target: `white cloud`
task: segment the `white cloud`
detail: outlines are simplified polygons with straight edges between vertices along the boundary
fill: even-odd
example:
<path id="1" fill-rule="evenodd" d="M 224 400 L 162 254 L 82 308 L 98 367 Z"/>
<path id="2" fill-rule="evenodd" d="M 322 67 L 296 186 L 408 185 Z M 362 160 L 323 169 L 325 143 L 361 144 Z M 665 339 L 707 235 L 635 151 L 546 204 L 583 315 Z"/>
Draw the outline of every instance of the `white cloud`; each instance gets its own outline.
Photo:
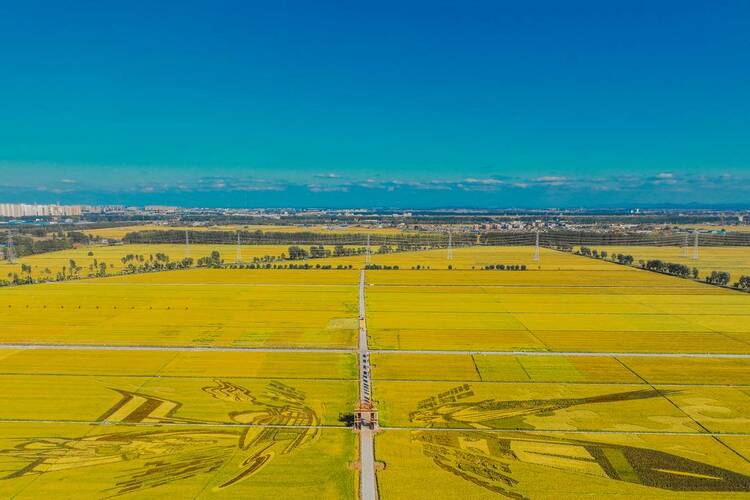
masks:
<path id="1" fill-rule="evenodd" d="M 491 185 L 500 185 L 504 184 L 504 181 L 498 179 L 492 178 L 476 178 L 470 177 L 463 180 L 464 183 L 472 184 Z"/>

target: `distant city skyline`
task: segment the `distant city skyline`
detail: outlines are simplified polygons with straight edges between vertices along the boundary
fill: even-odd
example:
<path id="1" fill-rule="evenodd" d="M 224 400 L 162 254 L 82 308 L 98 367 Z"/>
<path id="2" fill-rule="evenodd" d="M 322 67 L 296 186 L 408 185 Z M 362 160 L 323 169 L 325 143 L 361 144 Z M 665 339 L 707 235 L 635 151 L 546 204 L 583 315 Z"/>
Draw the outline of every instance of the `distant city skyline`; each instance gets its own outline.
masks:
<path id="1" fill-rule="evenodd" d="M 31 203 L 103 204 L 256 207 L 573 207 L 663 205 L 744 205 L 750 197 L 750 46 L 747 28 L 749 2 L 582 2 L 382 2 L 371 6 L 325 2 L 217 2 L 200 4 L 177 2 L 88 3 L 20 2 L 4 7 L 0 49 L 6 71 L 0 82 L 0 199 Z"/>

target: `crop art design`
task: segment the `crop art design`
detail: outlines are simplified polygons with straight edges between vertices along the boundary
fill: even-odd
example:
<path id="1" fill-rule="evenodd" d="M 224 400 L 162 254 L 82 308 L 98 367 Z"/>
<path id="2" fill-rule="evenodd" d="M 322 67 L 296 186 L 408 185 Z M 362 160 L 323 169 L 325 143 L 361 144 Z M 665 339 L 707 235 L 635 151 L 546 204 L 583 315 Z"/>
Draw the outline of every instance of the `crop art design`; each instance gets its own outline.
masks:
<path id="1" fill-rule="evenodd" d="M 238 410 L 228 413 L 229 421 L 209 421 L 179 417 L 182 403 L 143 393 L 113 389 L 121 394 L 121 400 L 96 420 L 103 424 L 132 424 L 132 430 L 118 431 L 78 438 L 39 438 L 27 440 L 10 449 L 0 450 L 0 454 L 25 461 L 28 465 L 2 478 L 7 479 L 58 472 L 87 467 L 102 467 L 129 462 L 134 466 L 117 478 L 108 493 L 114 495 L 146 490 L 203 474 L 213 474 L 212 487 L 215 491 L 230 487 L 257 473 L 276 457 L 289 454 L 319 437 L 319 416 L 304 402 L 305 394 L 280 382 L 271 382 L 262 394 L 256 396 L 248 389 L 224 380 L 215 380 L 213 384 L 202 389 L 206 396 L 238 405 Z"/>
<path id="2" fill-rule="evenodd" d="M 526 498 L 518 469 L 530 467 L 546 467 L 562 471 L 674 491 L 730 492 L 750 490 L 750 476 L 662 451 L 623 445 L 512 431 L 497 432 L 502 422 L 524 417 L 550 415 L 558 410 L 587 404 L 615 404 L 624 401 L 658 397 L 662 394 L 654 389 L 615 393 L 585 398 L 515 401 L 471 400 L 475 397 L 470 385 L 465 384 L 419 402 L 417 411 L 410 413 L 411 421 L 424 427 L 449 428 L 453 430 L 435 430 L 413 431 L 412 440 L 421 444 L 423 453 L 442 469 L 486 489 L 510 498 Z"/>

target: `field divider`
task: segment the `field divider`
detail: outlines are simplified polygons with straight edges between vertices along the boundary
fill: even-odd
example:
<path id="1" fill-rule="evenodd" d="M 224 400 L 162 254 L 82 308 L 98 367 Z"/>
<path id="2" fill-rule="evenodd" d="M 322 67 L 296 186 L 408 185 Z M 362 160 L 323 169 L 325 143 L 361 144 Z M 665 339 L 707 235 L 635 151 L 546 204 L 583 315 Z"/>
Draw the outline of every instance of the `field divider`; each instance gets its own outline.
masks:
<path id="1" fill-rule="evenodd" d="M 650 352 L 644 353 L 636 352 L 632 353 L 624 352 L 600 352 L 558 351 L 492 351 L 460 350 L 407 350 L 385 349 L 376 349 L 369 352 L 373 354 L 411 354 L 462 355 L 513 356 L 568 356 L 591 357 L 628 357 L 651 358 L 708 358 L 731 359 L 750 359 L 750 353 L 686 353 L 682 352 L 662 353 L 654 353 Z"/>
<path id="2" fill-rule="evenodd" d="M 262 352 L 297 353 L 357 353 L 357 348 L 318 348 L 278 347 L 274 348 L 266 347 L 244 347 L 222 346 L 209 347 L 205 346 L 158 346 L 136 345 L 118 345 L 72 344 L 0 344 L 0 349 L 35 350 L 88 350 L 111 351 L 164 351 L 187 352 Z"/>
<path id="3" fill-rule="evenodd" d="M 167 351 L 190 352 L 237 352 L 286 353 L 326 353 L 357 354 L 361 351 L 357 348 L 321 348 L 289 347 L 243 347 L 221 346 L 212 347 L 202 346 L 167 346 L 121 345 L 67 344 L 30 344 L 6 343 L 0 345 L 0 349 L 19 350 L 85 350 L 108 351 Z M 665 353 L 651 352 L 606 352 L 574 351 L 492 351 L 470 350 L 425 350 L 369 349 L 367 354 L 409 354 L 464 355 L 511 356 L 558 356 L 648 358 L 705 358 L 728 359 L 750 359 L 750 353 L 700 353 L 678 352 Z"/>
<path id="4" fill-rule="evenodd" d="M 381 426 L 380 429 L 386 431 L 406 431 L 429 432 L 454 432 L 503 433 L 552 434 L 588 434 L 611 435 L 643 435 L 686 436 L 695 436 L 712 437 L 716 436 L 733 437 L 750 437 L 750 432 L 706 432 L 692 431 L 688 432 L 666 431 L 626 431 L 604 430 L 538 429 L 487 429 L 467 428 L 445 427 L 418 427 L 396 426 Z"/>
<path id="5" fill-rule="evenodd" d="M 283 429 L 293 428 L 294 429 L 336 429 L 345 430 L 351 432 L 351 428 L 346 426 L 338 425 L 312 425 L 308 426 L 302 425 L 264 424 L 253 424 L 210 422 L 174 422 L 176 423 L 164 422 L 153 423 L 145 422 L 116 422 L 81 420 L 61 420 L 39 419 L 0 419 L 0 425 L 5 424 L 35 424 L 86 425 L 108 427 L 207 427 L 256 428 Z"/>

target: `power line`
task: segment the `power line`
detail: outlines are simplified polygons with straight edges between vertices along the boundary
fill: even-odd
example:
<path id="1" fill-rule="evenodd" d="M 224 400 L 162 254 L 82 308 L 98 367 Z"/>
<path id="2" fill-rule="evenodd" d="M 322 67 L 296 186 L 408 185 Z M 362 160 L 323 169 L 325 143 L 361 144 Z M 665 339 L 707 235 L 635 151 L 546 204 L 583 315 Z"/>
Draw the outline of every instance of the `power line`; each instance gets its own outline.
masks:
<path id="1" fill-rule="evenodd" d="M 371 261 L 371 255 L 370 238 L 370 234 L 367 234 L 366 251 L 366 264 L 370 265 Z"/>
<path id="2" fill-rule="evenodd" d="M 15 263 L 15 255 L 12 236 L 12 232 L 8 229 L 7 238 L 7 258 L 8 262 L 12 264 Z"/>
<path id="3" fill-rule="evenodd" d="M 688 233 L 685 233 L 683 246 L 682 247 L 682 253 L 683 257 L 688 257 L 689 253 L 688 249 L 689 243 L 689 237 Z"/>
<path id="4" fill-rule="evenodd" d="M 694 248 L 693 259 L 698 261 L 699 257 L 699 234 L 696 230 L 695 235 L 694 244 Z"/>
<path id="5" fill-rule="evenodd" d="M 237 235 L 237 240 L 236 261 L 237 263 L 241 263 L 242 259 L 241 248 L 240 236 L 240 232 L 238 230 Z"/>

